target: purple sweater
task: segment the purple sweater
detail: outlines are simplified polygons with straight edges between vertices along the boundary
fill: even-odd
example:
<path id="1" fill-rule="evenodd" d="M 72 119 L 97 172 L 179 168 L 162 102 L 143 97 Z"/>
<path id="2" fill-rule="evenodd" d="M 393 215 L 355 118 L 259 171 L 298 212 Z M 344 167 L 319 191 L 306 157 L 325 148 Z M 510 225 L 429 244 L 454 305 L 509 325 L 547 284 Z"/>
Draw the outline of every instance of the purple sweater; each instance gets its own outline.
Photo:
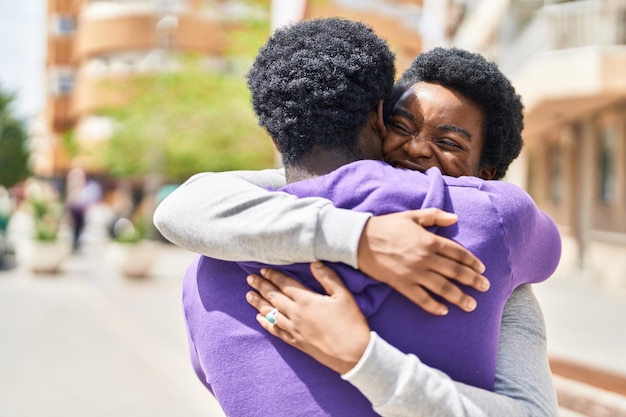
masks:
<path id="1" fill-rule="evenodd" d="M 283 190 L 300 197 L 321 196 L 329 198 L 338 207 L 371 212 L 377 215 L 411 209 L 434 207 L 457 213 L 460 219 L 456 225 L 435 230 L 437 234 L 451 238 L 465 246 L 484 262 L 491 287 L 487 293 L 464 289 L 478 300 L 478 308 L 472 313 L 465 313 L 453 306 L 445 318 L 429 315 L 394 290 L 343 264 L 332 264 L 354 295 L 374 331 L 404 352 L 416 354 L 424 363 L 443 371 L 455 380 L 490 390 L 493 386 L 501 315 L 505 302 L 515 287 L 523 283 L 538 282 L 547 279 L 557 266 L 560 255 L 560 237 L 555 225 L 520 188 L 502 181 L 485 181 L 472 177 L 453 178 L 444 176 L 435 168 L 423 173 L 396 169 L 377 161 L 360 161 L 343 167 L 325 176 L 288 185 Z M 194 368 L 202 381 L 215 395 L 228 416 L 364 416 L 375 415 L 369 402 L 351 385 L 334 372 L 264 331 L 255 320 L 255 310 L 246 303 L 244 296 L 249 289 L 244 278 L 251 272 L 257 272 L 262 265 L 257 263 L 235 263 L 200 257 L 188 269 L 184 282 L 184 303 Z M 309 288 L 323 292 L 312 276 L 306 263 L 276 268 L 300 279 Z"/>

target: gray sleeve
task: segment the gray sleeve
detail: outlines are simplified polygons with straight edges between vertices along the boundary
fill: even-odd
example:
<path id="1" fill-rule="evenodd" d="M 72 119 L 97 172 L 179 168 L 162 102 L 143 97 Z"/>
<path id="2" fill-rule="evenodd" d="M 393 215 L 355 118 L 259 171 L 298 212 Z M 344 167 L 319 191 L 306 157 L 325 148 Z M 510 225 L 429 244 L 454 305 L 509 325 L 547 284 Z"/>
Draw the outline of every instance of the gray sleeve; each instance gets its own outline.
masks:
<path id="1" fill-rule="evenodd" d="M 505 306 L 499 348 L 496 374 L 495 393 L 453 381 L 445 374 L 424 364 L 414 355 L 406 355 L 374 334 L 364 356 L 356 367 L 343 377 L 354 385 L 372 402 L 374 410 L 384 417 L 554 417 L 558 414 L 555 393 L 547 360 L 545 328 L 541 311 L 529 285 L 525 285 L 515 290 Z"/>
<path id="2" fill-rule="evenodd" d="M 210 257 L 232 261 L 254 260 L 272 264 L 285 264 L 322 260 L 346 263 L 356 268 L 358 243 L 364 226 L 371 215 L 334 207 L 329 200 L 322 198 L 297 198 L 286 193 L 266 191 L 265 187 L 279 188 L 285 184 L 284 170 L 264 170 L 196 174 L 183 184 L 158 205 L 154 215 L 154 224 L 164 237 L 182 247 Z"/>

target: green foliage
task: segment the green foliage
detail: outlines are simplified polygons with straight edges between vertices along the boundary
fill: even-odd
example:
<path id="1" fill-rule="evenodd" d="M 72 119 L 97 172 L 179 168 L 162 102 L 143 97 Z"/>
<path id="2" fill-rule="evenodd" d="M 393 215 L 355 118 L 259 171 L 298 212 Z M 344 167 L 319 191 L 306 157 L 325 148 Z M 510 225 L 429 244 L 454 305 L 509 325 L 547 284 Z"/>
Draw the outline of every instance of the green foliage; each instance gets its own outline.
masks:
<path id="1" fill-rule="evenodd" d="M 183 180 L 196 172 L 264 168 L 272 165 L 274 152 L 271 142 L 264 131 L 258 125 L 251 107 L 249 95 L 244 78 L 240 75 L 207 70 L 199 58 L 179 58 L 184 62 L 183 70 L 136 77 L 125 88 L 133 98 L 124 106 L 105 110 L 104 114 L 112 118 L 116 126 L 115 132 L 98 156 L 113 175 L 122 177 L 143 175 L 152 172 L 164 174 L 170 180 Z"/>
<path id="2" fill-rule="evenodd" d="M 29 201 L 32 210 L 35 223 L 35 239 L 42 241 L 55 241 L 57 238 L 63 209 L 61 204 L 58 202 L 47 201 L 42 199 L 34 199 Z"/>
<path id="3" fill-rule="evenodd" d="M 27 148 L 27 133 L 22 123 L 12 113 L 10 106 L 14 98 L 12 95 L 0 91 L 0 185 L 9 188 L 30 175 L 28 164 L 29 154 Z"/>
<path id="4" fill-rule="evenodd" d="M 229 33 L 229 40 L 227 46 L 227 54 L 231 57 L 239 57 L 245 59 L 251 63 L 261 47 L 265 44 L 269 37 L 271 31 L 270 27 L 270 23 L 267 18 L 262 20 L 249 20 L 238 30 L 234 30 Z"/>
<path id="5" fill-rule="evenodd" d="M 57 239 L 60 226 L 64 211 L 64 208 L 56 191 L 50 184 L 33 178 L 27 180 L 25 189 L 26 201 L 34 222 L 34 227 L 35 239 L 41 241 L 54 241 Z"/>
<path id="6" fill-rule="evenodd" d="M 64 132 L 62 136 L 62 142 L 65 150 L 70 157 L 74 157 L 78 155 L 80 150 L 79 145 L 76 140 L 75 133 L 74 129 L 71 129 Z"/>

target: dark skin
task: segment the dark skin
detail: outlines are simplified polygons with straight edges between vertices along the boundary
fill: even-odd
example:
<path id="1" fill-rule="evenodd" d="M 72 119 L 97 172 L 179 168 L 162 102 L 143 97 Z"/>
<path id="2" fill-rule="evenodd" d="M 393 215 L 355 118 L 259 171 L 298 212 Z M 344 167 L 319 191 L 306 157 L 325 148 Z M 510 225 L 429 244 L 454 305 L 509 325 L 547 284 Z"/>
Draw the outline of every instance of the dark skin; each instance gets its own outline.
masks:
<path id="1" fill-rule="evenodd" d="M 447 176 L 474 176 L 487 180 L 492 179 L 496 168 L 481 166 L 480 160 L 484 143 L 483 128 L 483 111 L 469 99 L 461 94 L 437 84 L 423 82 L 419 82 L 406 92 L 394 107 L 383 146 L 386 162 L 395 167 L 416 170 L 423 172 L 436 165 Z"/>
<path id="2" fill-rule="evenodd" d="M 482 274 L 485 266 L 474 255 L 456 242 L 436 235 L 427 231 L 422 223 L 423 216 L 422 209 L 371 217 L 365 226 L 360 239 L 357 253 L 359 269 L 380 281 L 389 285 L 431 314 L 444 315 L 448 313 L 448 306 L 434 299 L 428 291 L 438 295 L 450 303 L 468 312 L 475 310 L 476 304 L 474 299 L 461 291 L 451 280 L 485 292 L 489 287 L 489 282 Z M 354 161 L 344 155 L 321 148 L 315 148 L 308 157 L 298 160 L 298 164 L 287 167 L 286 172 L 288 182 L 298 181 L 323 175 L 341 166 Z M 383 122 L 382 101 L 376 110 L 372 112 L 359 137 L 360 159 L 381 159 L 384 145 L 381 139 L 386 137 L 390 132 Z M 430 213 L 426 215 L 429 219 L 433 218 L 436 223 L 428 224 L 445 227 L 456 222 L 456 216 L 440 211 L 434 218 Z M 394 231 L 393 238 L 390 238 L 389 229 Z"/>
<path id="3" fill-rule="evenodd" d="M 320 263 L 313 263 L 310 270 L 326 291 L 327 296 L 310 291 L 295 280 L 277 271 L 265 269 L 258 275 L 248 276 L 248 284 L 255 289 L 246 295 L 247 301 L 258 310 L 257 319 L 263 328 L 280 339 L 310 355 L 321 363 L 340 373 L 345 373 L 356 365 L 369 342 L 369 326 L 350 293 L 334 271 Z M 396 167 L 423 171 L 436 165 L 447 175 L 462 176 L 478 176 L 484 179 L 491 179 L 496 169 L 480 166 L 480 160 L 484 139 L 482 126 L 484 118 L 483 111 L 470 100 L 454 91 L 436 84 L 419 82 L 415 85 L 397 102 L 387 127 L 382 124 L 382 112 L 380 108 L 370 116 L 370 128 L 384 139 L 382 148 L 387 162 Z M 367 269 L 391 271 L 403 264 L 401 257 L 415 257 L 416 270 L 402 271 L 385 282 L 420 305 L 428 305 L 427 284 L 401 278 L 407 273 L 414 277 L 428 277 L 454 293 L 454 287 L 460 294 L 461 304 L 467 312 L 476 308 L 476 301 L 465 295 L 439 272 L 434 272 L 429 265 L 437 265 L 437 271 L 459 272 L 459 265 L 446 256 L 438 256 L 435 263 L 428 257 L 443 250 L 437 248 L 442 238 L 425 231 L 424 239 L 431 239 L 431 247 L 424 250 L 397 254 L 397 264 L 393 261 L 394 248 L 387 247 L 387 256 L 377 256 L 376 252 L 386 245 L 371 245 L 373 237 L 378 235 L 383 242 L 391 226 L 375 220 L 387 217 L 372 217 L 366 225 L 359 247 L 359 268 L 368 273 Z M 425 227 L 435 225 L 444 226 L 455 224 L 456 215 L 433 209 L 413 212 L 412 221 Z M 470 268 L 469 281 L 482 290 L 488 290 L 489 282 Z M 275 324 L 270 324 L 263 316 L 275 307 L 280 310 Z M 431 305 L 434 314 L 447 314 L 447 308 Z M 458 255 L 463 252 L 448 247 L 443 251 L 450 250 Z M 377 263 L 376 259 L 383 259 L 391 264 Z M 414 240 L 415 236 L 412 229 L 409 238 Z"/>

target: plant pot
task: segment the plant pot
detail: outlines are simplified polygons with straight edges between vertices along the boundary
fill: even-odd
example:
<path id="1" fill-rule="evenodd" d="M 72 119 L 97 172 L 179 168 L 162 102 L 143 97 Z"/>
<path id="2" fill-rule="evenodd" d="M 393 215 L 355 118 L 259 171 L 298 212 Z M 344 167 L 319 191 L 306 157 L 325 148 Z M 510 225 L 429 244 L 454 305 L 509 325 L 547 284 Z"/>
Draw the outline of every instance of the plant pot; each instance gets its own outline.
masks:
<path id="1" fill-rule="evenodd" d="M 135 243 L 127 243 L 111 242 L 109 250 L 109 255 L 112 262 L 125 277 L 134 278 L 144 278 L 149 276 L 151 269 L 157 258 L 156 252 L 158 248 L 155 242 L 145 240 Z"/>
<path id="2" fill-rule="evenodd" d="M 58 273 L 63 262 L 70 254 L 72 250 L 71 244 L 63 240 L 51 241 L 25 240 L 16 245 L 16 255 L 18 264 L 23 266 L 33 272 L 42 274 L 49 273 Z"/>

